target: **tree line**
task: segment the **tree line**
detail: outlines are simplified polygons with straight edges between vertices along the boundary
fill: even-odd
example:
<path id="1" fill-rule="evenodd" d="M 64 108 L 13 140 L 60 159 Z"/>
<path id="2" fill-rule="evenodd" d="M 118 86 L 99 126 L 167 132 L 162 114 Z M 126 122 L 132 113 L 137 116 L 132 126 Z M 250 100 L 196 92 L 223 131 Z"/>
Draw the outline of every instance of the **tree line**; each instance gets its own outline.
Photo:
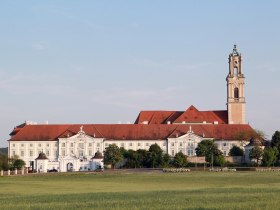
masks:
<path id="1" fill-rule="evenodd" d="M 250 159 L 252 160 L 256 160 L 256 162 L 257 166 L 261 165 L 266 166 L 274 166 L 275 164 L 279 165 L 280 155 L 279 150 L 280 152 L 280 131 L 276 131 L 273 135 L 269 146 L 267 146 L 263 149 L 259 146 L 254 146 L 251 150 L 249 154 Z"/>
<path id="2" fill-rule="evenodd" d="M 0 170 L 5 170 L 3 171 L 10 170 L 21 169 L 27 164 L 24 161 L 17 156 L 14 156 L 10 158 L 9 159 L 7 154 L 0 154 Z"/>
<path id="3" fill-rule="evenodd" d="M 139 149 L 135 151 L 131 149 L 127 150 L 122 147 L 120 148 L 115 144 L 111 144 L 105 149 L 104 154 L 104 165 L 111 165 L 113 169 L 117 166 L 122 165 L 122 167 L 131 168 L 152 168 L 177 167 L 177 168 L 190 166 L 192 163 L 187 162 L 187 156 L 180 152 L 178 152 L 173 158 L 168 154 L 163 152 L 163 151 L 158 144 L 152 144 L 149 148 L 149 150 Z M 199 156 L 205 156 L 206 162 L 211 163 L 215 166 L 222 166 L 226 163 L 223 155 L 221 151 L 217 147 L 212 140 L 204 140 L 198 144 L 198 146 L 196 149 L 196 154 Z"/>
<path id="4" fill-rule="evenodd" d="M 187 156 L 180 152 L 173 157 L 166 153 L 156 144 L 150 146 L 149 150 L 140 149 L 135 151 L 130 149 L 126 151 L 123 147 L 119 148 L 116 144 L 111 144 L 105 149 L 104 154 L 104 161 L 105 165 L 112 165 L 113 168 L 122 161 L 122 167 L 133 168 L 147 168 L 170 167 L 184 167 L 189 166 L 193 164 L 187 161 Z M 263 149 L 258 146 L 256 146 L 250 150 L 249 157 L 252 160 L 256 160 L 258 165 L 262 164 L 264 166 L 273 166 L 279 163 L 280 157 L 279 150 L 280 152 L 280 132 L 276 131 L 272 137 L 271 144 Z M 206 162 L 212 166 L 224 166 L 226 162 L 225 158 L 222 152 L 218 148 L 216 144 L 211 140 L 204 140 L 200 142 L 195 150 L 197 156 L 204 156 Z M 229 155 L 232 156 L 244 156 L 244 150 L 237 146 L 233 146 L 230 150 Z"/>
<path id="5" fill-rule="evenodd" d="M 175 167 L 185 167 L 187 164 L 187 157 L 181 152 L 177 153 L 173 159 L 171 157 L 169 154 L 164 153 L 162 149 L 156 144 L 152 144 L 149 148 L 149 150 L 140 149 L 135 151 L 130 149 L 126 151 L 123 147 L 119 148 L 116 144 L 111 144 L 105 149 L 104 154 L 104 163 L 107 165 L 111 165 L 114 169 L 118 163 L 119 164 L 123 161 L 122 167 L 131 168 L 149 168 L 168 167 L 171 165 Z"/>

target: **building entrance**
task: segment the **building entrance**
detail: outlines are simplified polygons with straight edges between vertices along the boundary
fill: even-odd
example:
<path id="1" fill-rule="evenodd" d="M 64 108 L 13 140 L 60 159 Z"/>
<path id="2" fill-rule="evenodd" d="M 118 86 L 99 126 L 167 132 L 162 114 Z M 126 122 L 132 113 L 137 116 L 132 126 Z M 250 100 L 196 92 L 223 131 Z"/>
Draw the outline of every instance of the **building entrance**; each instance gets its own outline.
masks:
<path id="1" fill-rule="evenodd" d="M 67 166 L 67 172 L 72 172 L 73 170 L 73 163 L 68 163 Z"/>

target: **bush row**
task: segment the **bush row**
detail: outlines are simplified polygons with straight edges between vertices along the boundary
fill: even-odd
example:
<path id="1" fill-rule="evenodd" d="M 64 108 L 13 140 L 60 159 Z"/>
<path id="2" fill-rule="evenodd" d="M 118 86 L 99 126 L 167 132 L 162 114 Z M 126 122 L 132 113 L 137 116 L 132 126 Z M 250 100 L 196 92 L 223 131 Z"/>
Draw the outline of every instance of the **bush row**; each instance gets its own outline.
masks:
<path id="1" fill-rule="evenodd" d="M 235 172 L 236 170 L 236 169 L 222 168 L 210 168 L 209 171 L 212 172 Z"/>
<path id="2" fill-rule="evenodd" d="M 280 172 L 280 169 L 279 168 L 275 169 L 277 168 L 256 168 L 256 171 L 263 172 Z"/>
<path id="3" fill-rule="evenodd" d="M 184 168 L 165 168 L 164 167 L 163 172 L 172 173 L 179 173 L 186 172 L 190 172 L 190 169 Z"/>

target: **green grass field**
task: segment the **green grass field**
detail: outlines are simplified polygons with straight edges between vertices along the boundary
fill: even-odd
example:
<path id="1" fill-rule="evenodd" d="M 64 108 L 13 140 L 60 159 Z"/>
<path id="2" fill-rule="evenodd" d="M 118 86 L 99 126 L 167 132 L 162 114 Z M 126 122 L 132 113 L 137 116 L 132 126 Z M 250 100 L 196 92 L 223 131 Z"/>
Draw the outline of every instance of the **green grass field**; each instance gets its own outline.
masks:
<path id="1" fill-rule="evenodd" d="M 280 209 L 280 172 L 240 172 L 226 173 L 204 172 L 195 172 L 180 174 L 152 173 L 138 173 L 124 172 L 108 174 L 107 173 L 93 174 L 64 174 L 40 175 L 9 177 L 0 177 L 0 209 L 68 209 L 66 210 L 77 209 L 81 210 L 88 209 L 224 209 L 271 209 Z"/>

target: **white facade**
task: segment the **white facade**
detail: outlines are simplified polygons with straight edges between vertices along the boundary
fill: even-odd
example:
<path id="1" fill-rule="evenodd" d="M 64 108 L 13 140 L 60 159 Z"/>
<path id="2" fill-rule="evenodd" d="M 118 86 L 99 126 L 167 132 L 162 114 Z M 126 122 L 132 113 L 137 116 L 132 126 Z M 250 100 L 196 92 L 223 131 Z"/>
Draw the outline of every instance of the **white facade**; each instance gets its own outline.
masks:
<path id="1" fill-rule="evenodd" d="M 60 138 L 56 141 L 9 141 L 9 157 L 17 155 L 26 162 L 26 166 L 31 167 L 35 170 L 45 172 L 49 170 L 55 169 L 62 172 L 71 171 L 85 171 L 94 170 L 103 166 L 102 160 L 92 159 L 96 152 L 100 152 L 103 153 L 106 148 L 111 144 L 115 144 L 119 147 L 123 147 L 127 150 L 131 149 L 134 150 L 143 149 L 148 150 L 151 145 L 156 143 L 160 146 L 164 153 L 167 153 L 172 156 L 179 152 L 181 152 L 190 157 L 196 156 L 195 149 L 200 141 L 208 139 L 214 140 L 210 138 L 205 138 L 196 134 L 192 131 L 190 125 L 190 129 L 186 134 L 173 138 L 169 138 L 165 140 L 117 140 L 91 137 L 87 135 L 82 129 L 74 136 L 64 138 Z M 215 142 L 220 150 L 227 156 L 232 146 L 235 145 L 240 146 L 242 149 L 244 145 L 241 141 L 215 140 Z M 41 152 L 45 153 L 48 159 L 46 160 L 35 161 L 35 160 Z"/>
<path id="2" fill-rule="evenodd" d="M 222 151 L 223 155 L 225 156 L 229 156 L 230 149 L 234 146 L 236 146 L 242 148 L 244 151 L 245 146 L 249 143 L 247 141 L 235 140 L 230 140 L 232 141 L 226 140 L 215 140 L 215 142 L 219 150 Z"/>

